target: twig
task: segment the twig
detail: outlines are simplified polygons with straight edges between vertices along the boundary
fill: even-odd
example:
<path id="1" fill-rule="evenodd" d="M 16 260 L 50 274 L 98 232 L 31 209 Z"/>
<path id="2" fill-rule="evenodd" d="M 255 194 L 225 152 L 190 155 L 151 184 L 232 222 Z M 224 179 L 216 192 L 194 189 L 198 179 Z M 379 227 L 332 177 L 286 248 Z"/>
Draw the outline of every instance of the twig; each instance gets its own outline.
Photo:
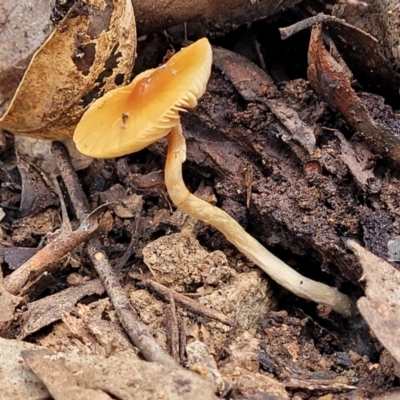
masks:
<path id="1" fill-rule="evenodd" d="M 287 27 L 279 28 L 282 40 L 285 40 L 293 35 L 298 33 L 303 30 L 311 27 L 318 23 L 329 21 L 341 21 L 338 18 L 321 13 L 317 14 L 317 15 L 300 21 Z"/>
<path id="2" fill-rule="evenodd" d="M 62 221 L 62 230 L 71 232 L 73 230 L 72 229 L 71 225 L 63 195 L 60 186 L 58 182 L 57 177 L 54 173 L 51 178 L 54 185 L 54 189 L 60 200 L 61 213 Z"/>
<path id="3" fill-rule="evenodd" d="M 185 361 L 185 353 L 187 341 L 187 328 L 185 319 L 181 318 L 180 317 L 179 324 L 179 357 L 181 365 L 184 365 Z"/>
<path id="4" fill-rule="evenodd" d="M 43 273 L 49 265 L 61 259 L 80 244 L 88 239 L 93 232 L 97 229 L 98 225 L 96 221 L 89 217 L 83 221 L 78 229 L 72 232 L 63 232 L 55 239 L 39 251 L 5 279 L 5 286 L 10 293 L 17 294 L 29 280 Z"/>
<path id="5" fill-rule="evenodd" d="M 173 358 L 179 363 L 179 332 L 178 321 L 176 311 L 176 307 L 174 298 L 171 294 L 169 298 L 170 303 L 167 309 L 166 316 L 166 328 L 168 341 L 170 345 L 170 352 Z"/>
<path id="6" fill-rule="evenodd" d="M 93 263 L 96 271 L 99 276 L 114 307 L 121 324 L 126 331 L 133 342 L 137 346 L 139 350 L 148 361 L 153 361 L 175 369 L 178 365 L 175 361 L 155 340 L 142 323 L 137 320 L 136 313 L 131 304 L 126 294 L 120 284 L 117 277 L 113 271 L 103 250 L 99 240 L 94 238 L 88 244 L 87 249 Z"/>
<path id="7" fill-rule="evenodd" d="M 66 147 L 60 142 L 56 141 L 52 143 L 52 152 L 57 163 L 60 173 L 65 185 L 68 189 L 68 193 L 76 215 L 79 221 L 82 221 L 89 214 L 90 210 L 89 203 L 81 187 L 80 183 L 74 170 Z"/>
<path id="8" fill-rule="evenodd" d="M 100 242 L 98 238 L 92 238 L 88 243 L 87 250 L 96 271 L 99 276 L 114 307 L 121 324 L 126 331 L 133 342 L 148 361 L 153 361 L 172 368 L 179 367 L 175 361 L 155 340 L 142 323 L 137 320 L 136 312 L 133 308 L 109 262 Z M 76 173 L 73 168 L 68 152 L 61 143 L 57 143 L 55 149 L 54 156 L 59 168 L 62 172 L 62 176 L 77 216 L 85 216 L 87 212 L 86 209 L 87 199 L 81 187 Z"/>
<path id="9" fill-rule="evenodd" d="M 172 295 L 178 304 L 186 308 L 190 311 L 197 314 L 216 320 L 226 325 L 234 327 L 235 323 L 223 314 L 217 311 L 212 310 L 198 302 L 189 298 L 170 289 L 154 281 L 150 280 L 143 280 L 139 284 L 155 292 L 159 295 L 165 300 L 168 301 Z"/>

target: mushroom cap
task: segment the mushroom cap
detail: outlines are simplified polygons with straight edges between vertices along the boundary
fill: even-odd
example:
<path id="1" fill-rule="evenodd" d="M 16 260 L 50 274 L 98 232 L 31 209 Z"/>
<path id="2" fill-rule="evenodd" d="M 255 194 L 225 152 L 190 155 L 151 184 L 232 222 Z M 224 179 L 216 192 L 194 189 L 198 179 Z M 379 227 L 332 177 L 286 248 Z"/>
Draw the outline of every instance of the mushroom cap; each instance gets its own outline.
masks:
<path id="1" fill-rule="evenodd" d="M 138 75 L 129 85 L 112 90 L 92 104 L 85 113 L 76 128 L 73 139 L 79 151 L 86 155 L 99 158 L 105 158 L 121 156 L 141 150 L 169 133 L 172 128 L 180 122 L 179 112 L 197 106 L 197 100 L 204 94 L 211 71 L 212 59 L 212 49 L 207 39 L 203 38 L 178 52 L 164 64 L 157 68 L 146 71 Z"/>

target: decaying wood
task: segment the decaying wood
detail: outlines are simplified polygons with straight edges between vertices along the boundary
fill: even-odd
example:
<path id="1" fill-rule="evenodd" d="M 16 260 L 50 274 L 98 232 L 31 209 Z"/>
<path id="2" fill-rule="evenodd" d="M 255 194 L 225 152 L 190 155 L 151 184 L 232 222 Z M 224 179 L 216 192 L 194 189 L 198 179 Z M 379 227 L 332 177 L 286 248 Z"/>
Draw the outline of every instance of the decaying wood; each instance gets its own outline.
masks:
<path id="1" fill-rule="evenodd" d="M 44 327 L 49 325 L 61 319 L 63 313 L 71 312 L 79 300 L 86 296 L 89 296 L 94 294 L 101 295 L 104 293 L 104 288 L 98 278 L 76 287 L 71 287 L 53 295 L 47 296 L 42 299 L 32 302 L 28 304 L 28 310 L 23 313 L 21 321 L 22 325 L 19 336 L 21 340 Z"/>
<path id="2" fill-rule="evenodd" d="M 333 14 L 344 19 L 349 23 L 365 31 L 378 38 L 381 50 L 392 62 L 397 70 L 400 65 L 400 53 L 399 49 L 400 41 L 399 31 L 400 15 L 400 9 L 398 0 L 369 0 L 367 8 L 352 7 L 351 4 L 337 4 L 333 10 Z"/>
<path id="3" fill-rule="evenodd" d="M 42 399 L 46 397 L 42 385 L 46 386 L 55 400 L 77 399 L 76 400 L 97 399 L 102 400 L 114 398 L 130 400 L 139 399 L 148 400 L 159 399 L 172 400 L 205 399 L 216 400 L 213 384 L 202 377 L 182 368 L 174 369 L 141 360 L 134 357 L 120 355 L 107 357 L 103 356 L 81 355 L 72 352 L 67 354 L 56 353 L 42 347 L 29 345 L 29 343 L 13 341 L 7 341 L 3 339 L 0 343 L 0 354 L 4 353 L 3 348 L 14 348 L 12 359 L 7 360 L 7 370 L 1 382 L 12 382 L 12 389 L 6 388 L 6 394 L 15 391 L 21 391 L 21 386 L 28 385 L 32 392 L 40 394 Z M 29 368 L 15 354 L 17 345 L 25 363 Z M 41 379 L 38 383 L 31 371 Z M 14 397 L 21 400 L 27 397 Z M 8 370 L 12 368 L 14 375 Z M 42 389 L 40 392 L 35 386 Z M 19 379 L 15 378 L 16 373 Z"/>

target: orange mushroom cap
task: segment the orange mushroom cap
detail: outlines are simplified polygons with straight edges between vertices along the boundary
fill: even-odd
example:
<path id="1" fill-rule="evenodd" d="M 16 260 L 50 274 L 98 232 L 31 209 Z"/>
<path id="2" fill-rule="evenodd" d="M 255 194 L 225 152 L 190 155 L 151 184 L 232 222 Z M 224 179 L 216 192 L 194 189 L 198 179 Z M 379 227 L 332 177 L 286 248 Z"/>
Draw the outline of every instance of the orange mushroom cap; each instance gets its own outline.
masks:
<path id="1" fill-rule="evenodd" d="M 165 64 L 137 75 L 129 85 L 112 90 L 92 104 L 85 113 L 76 128 L 73 138 L 79 151 L 86 155 L 99 158 L 105 158 L 121 156 L 141 150 L 169 133 L 171 129 L 179 123 L 180 119 L 179 112 L 197 106 L 197 100 L 204 94 L 211 70 L 212 60 L 212 49 L 207 39 L 203 38 L 178 52 Z"/>

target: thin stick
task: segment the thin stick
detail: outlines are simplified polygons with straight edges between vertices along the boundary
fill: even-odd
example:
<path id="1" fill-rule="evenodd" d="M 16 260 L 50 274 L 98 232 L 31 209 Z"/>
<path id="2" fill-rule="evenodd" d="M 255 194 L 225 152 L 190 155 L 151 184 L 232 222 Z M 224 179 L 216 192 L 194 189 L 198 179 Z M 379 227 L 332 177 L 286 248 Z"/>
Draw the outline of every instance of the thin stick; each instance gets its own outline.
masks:
<path id="1" fill-rule="evenodd" d="M 300 21 L 287 27 L 279 28 L 280 33 L 281 35 L 281 39 L 284 40 L 292 36 L 293 35 L 298 33 L 303 30 L 311 27 L 318 23 L 320 23 L 328 21 L 339 20 L 338 18 L 321 13 L 317 14 L 317 15 Z"/>
<path id="2" fill-rule="evenodd" d="M 167 308 L 165 316 L 166 316 L 166 329 L 167 339 L 169 343 L 171 356 L 175 359 L 176 362 L 179 362 L 179 331 L 178 320 L 176 310 L 176 306 L 175 301 L 173 295 L 169 295 L 169 304 Z"/>
<path id="3" fill-rule="evenodd" d="M 55 239 L 39 251 L 16 270 L 6 277 L 5 282 L 5 286 L 10 293 L 15 294 L 19 293 L 23 287 L 29 280 L 34 278 L 43 273 L 49 265 L 59 260 L 65 256 L 80 244 L 88 239 L 91 234 L 96 230 L 98 226 L 96 222 L 88 223 L 84 221 L 78 229 L 72 232 L 68 232 L 64 231 Z"/>
<path id="4" fill-rule="evenodd" d="M 164 300 L 169 301 L 171 297 L 181 306 L 196 314 L 218 321 L 226 325 L 231 326 L 235 326 L 234 322 L 223 314 L 217 311 L 211 309 L 194 300 L 187 297 L 162 285 L 161 284 L 151 280 L 145 280 L 140 282 L 140 284 L 161 296 Z"/>
<path id="5" fill-rule="evenodd" d="M 171 368 L 177 368 L 178 364 L 175 361 L 156 341 L 148 331 L 144 324 L 138 321 L 136 313 L 131 304 L 126 294 L 121 286 L 117 277 L 113 271 L 98 239 L 92 239 L 88 244 L 88 251 L 96 271 L 100 278 L 113 305 L 118 316 L 119 321 L 133 342 L 146 359 L 146 360 L 155 362 Z"/>
<path id="6" fill-rule="evenodd" d="M 267 250 L 255 239 L 244 230 L 235 220 L 222 210 L 191 194 L 186 187 L 182 178 L 182 165 L 186 157 L 186 145 L 180 123 L 168 136 L 168 151 L 165 170 L 165 181 L 170 196 L 175 205 L 188 214 L 208 223 L 217 229 L 246 256 L 254 262 L 274 280 L 289 291 L 302 298 L 326 305 L 341 314 L 351 315 L 352 303 L 350 299 L 336 289 L 319 282 L 314 281 L 301 275 Z"/>
<path id="7" fill-rule="evenodd" d="M 82 189 L 79 181 L 73 168 L 69 155 L 65 146 L 60 142 L 56 141 L 52 143 L 52 152 L 56 160 L 62 178 L 65 184 L 68 188 L 68 193 L 76 215 L 79 221 L 81 221 L 90 213 L 90 207 L 87 198 Z M 79 208 L 75 210 L 75 208 L 79 203 Z M 73 174 L 69 173 L 73 170 Z"/>
<path id="8" fill-rule="evenodd" d="M 87 249 L 95 269 L 101 280 L 118 316 L 120 323 L 126 331 L 133 342 L 148 361 L 153 361 L 172 368 L 176 368 L 179 366 L 172 357 L 159 345 L 141 322 L 137 320 L 137 315 L 130 302 L 110 264 L 98 238 L 93 238 L 88 242 Z M 71 163 L 67 149 L 60 142 L 52 146 L 57 149 L 53 154 L 60 170 L 72 202 L 76 214 L 82 218 L 87 214 L 87 199 L 82 189 L 77 175 Z"/>

